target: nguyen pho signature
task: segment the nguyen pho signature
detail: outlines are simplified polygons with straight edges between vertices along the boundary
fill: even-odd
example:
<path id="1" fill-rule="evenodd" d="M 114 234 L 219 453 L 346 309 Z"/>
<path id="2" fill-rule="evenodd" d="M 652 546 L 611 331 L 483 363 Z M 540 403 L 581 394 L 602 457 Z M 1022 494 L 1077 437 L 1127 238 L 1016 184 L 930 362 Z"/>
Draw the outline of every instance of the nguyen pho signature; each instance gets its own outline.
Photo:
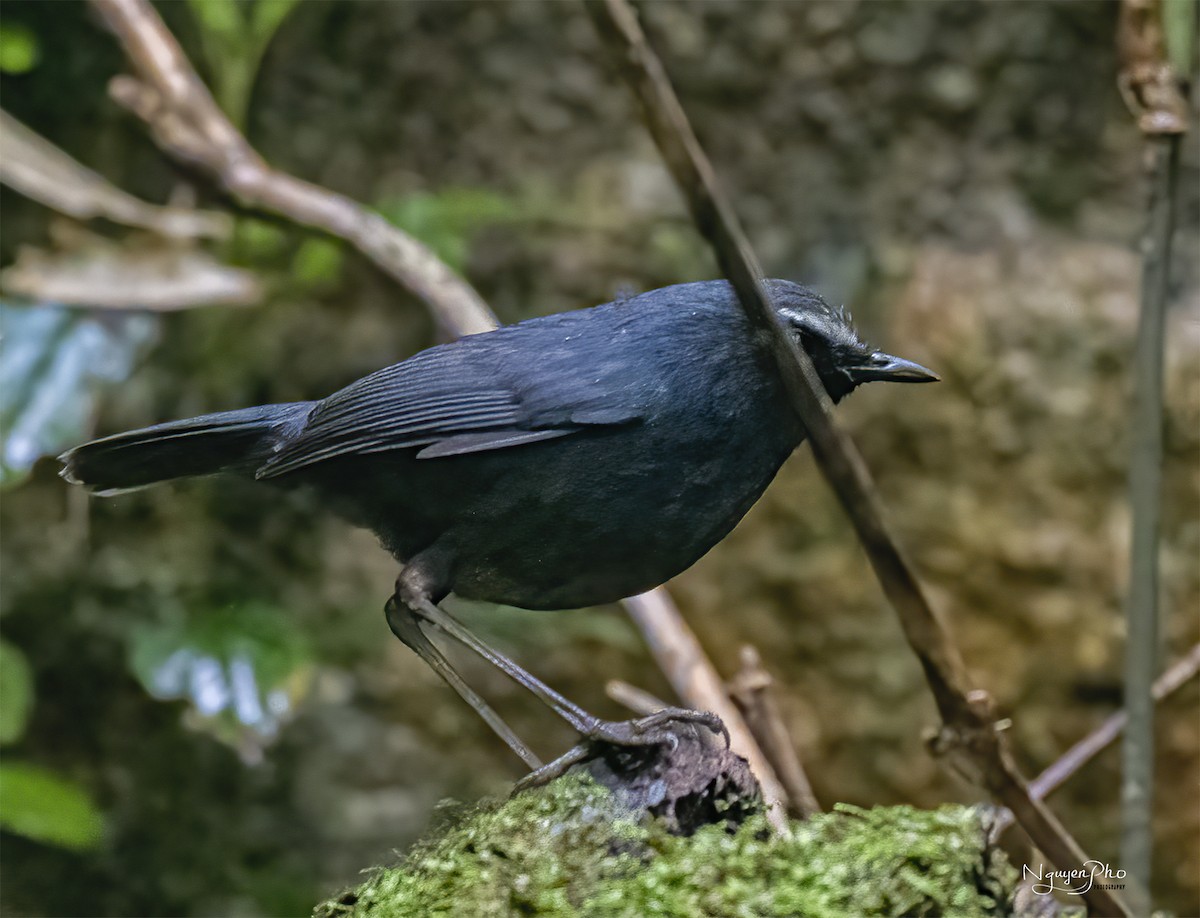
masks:
<path id="1" fill-rule="evenodd" d="M 1084 862 L 1082 868 L 1069 870 L 1054 870 L 1046 871 L 1042 864 L 1035 870 L 1028 865 L 1023 865 L 1022 880 L 1034 878 L 1031 888 L 1036 895 L 1049 895 L 1056 891 L 1080 896 L 1095 887 L 1105 889 L 1123 889 L 1126 870 L 1120 869 L 1113 870 L 1108 864 L 1093 858 Z"/>

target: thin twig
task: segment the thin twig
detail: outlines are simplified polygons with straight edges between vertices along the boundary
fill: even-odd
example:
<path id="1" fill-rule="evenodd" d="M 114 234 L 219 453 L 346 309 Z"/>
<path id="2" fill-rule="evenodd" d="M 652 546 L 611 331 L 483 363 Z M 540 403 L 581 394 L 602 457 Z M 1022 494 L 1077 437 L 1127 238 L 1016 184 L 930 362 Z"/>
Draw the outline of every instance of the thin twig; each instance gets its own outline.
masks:
<path id="1" fill-rule="evenodd" d="M 1130 900 L 1138 910 L 1151 911 L 1150 885 L 1153 847 L 1154 711 L 1152 684 L 1161 654 L 1158 562 L 1161 512 L 1163 432 L 1163 358 L 1166 310 L 1178 182 L 1180 138 L 1187 127 L 1185 102 L 1167 56 L 1161 6 L 1158 0 L 1123 0 L 1116 37 L 1122 64 L 1118 84 L 1146 140 L 1150 192 L 1142 248 L 1141 304 L 1134 362 L 1134 392 L 1131 420 L 1132 451 L 1129 480 L 1131 511 L 1130 593 L 1128 597 L 1124 700 L 1127 723 L 1122 750 L 1120 862 L 1130 878 Z"/>
<path id="2" fill-rule="evenodd" d="M 1128 713 L 1122 709 L 1111 715 L 1094 730 L 1074 745 L 1029 783 L 1030 794 L 1040 800 L 1048 796 L 1117 739 L 1125 729 L 1128 721 Z M 1153 684 L 1153 698 L 1156 703 L 1162 702 L 1200 672 L 1200 643 L 1183 657 L 1166 670 Z M 1012 814 L 1005 809 L 997 815 L 991 831 L 994 838 L 998 838 L 1013 822 Z"/>
<path id="3" fill-rule="evenodd" d="M 738 706 L 756 740 L 765 753 L 786 791 L 790 812 L 803 819 L 822 811 L 802 765 L 795 745 L 786 726 L 773 691 L 774 680 L 763 664 L 758 650 L 749 644 L 741 648 L 741 666 L 729 684 L 730 695 Z"/>
<path id="4" fill-rule="evenodd" d="M 424 301 L 446 330 L 454 336 L 490 330 L 499 322 L 478 293 L 425 246 L 354 200 L 271 168 L 223 114 L 160 17 L 146 0 L 92 0 L 137 70 L 140 78 L 116 77 L 109 86 L 112 95 L 147 123 L 160 147 L 176 158 L 205 170 L 242 203 L 324 231 L 355 245 L 365 256 Z M 624 602 L 685 705 L 720 715 L 729 731 L 733 750 L 747 759 L 758 778 L 777 829 L 783 826 L 781 789 L 739 712 L 723 692 L 721 679 L 665 590 L 660 588 Z"/>
<path id="5" fill-rule="evenodd" d="M 605 687 L 606 693 L 610 698 L 639 716 L 647 716 L 669 707 L 666 702 L 649 692 L 622 680 L 613 679 L 608 681 Z"/>
<path id="6" fill-rule="evenodd" d="M 972 689 L 961 658 L 884 521 L 883 510 L 865 464 L 848 436 L 831 420 L 831 403 L 809 358 L 779 323 L 762 284 L 760 271 L 745 236 L 686 117 L 658 57 L 650 47 L 627 0 L 584 3 L 602 39 L 633 90 L 655 142 L 688 203 L 700 233 L 710 242 L 753 327 L 766 337 L 793 404 L 808 433 L 816 459 L 851 520 L 887 597 L 897 612 L 907 640 L 920 661 L 944 722 L 932 746 L 935 753 L 952 758 L 951 767 L 970 776 L 1012 811 L 1038 847 L 1061 869 L 1079 869 L 1088 858 L 1076 841 L 1041 803 L 1032 799 L 997 726 L 994 706 L 987 692 Z M 1093 886 L 1084 898 L 1097 915 L 1126 915 L 1128 910 L 1108 891 Z"/>
<path id="7" fill-rule="evenodd" d="M 103 217 L 123 225 L 147 229 L 167 237 L 182 239 L 201 237 L 225 239 L 231 231 L 232 221 L 228 214 L 148 203 L 122 190 L 94 171 L 86 167 L 4 111 L 0 111 L 0 182 L 57 211 L 79 220 Z"/>

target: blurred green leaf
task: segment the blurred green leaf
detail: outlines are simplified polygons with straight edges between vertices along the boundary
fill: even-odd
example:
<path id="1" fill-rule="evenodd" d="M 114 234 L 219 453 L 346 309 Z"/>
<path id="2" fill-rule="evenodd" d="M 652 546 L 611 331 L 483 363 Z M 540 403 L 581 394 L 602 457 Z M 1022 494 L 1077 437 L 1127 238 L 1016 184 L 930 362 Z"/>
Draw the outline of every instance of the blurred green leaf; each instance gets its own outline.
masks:
<path id="1" fill-rule="evenodd" d="M 251 21 L 252 30 L 257 40 L 264 46 L 299 0 L 257 0 L 252 10 Z"/>
<path id="2" fill-rule="evenodd" d="M 275 259 L 287 247 L 289 238 L 288 232 L 276 223 L 252 217 L 241 217 L 235 225 L 234 238 L 238 263 L 257 264 Z"/>
<path id="3" fill-rule="evenodd" d="M 202 49 L 207 63 L 215 97 L 226 115 L 239 127 L 244 127 L 250 97 L 262 57 L 273 36 L 297 0 L 188 0 L 188 5 L 199 28 Z"/>
<path id="4" fill-rule="evenodd" d="M 195 19 L 202 29 L 209 32 L 225 41 L 240 45 L 244 40 L 246 24 L 240 8 L 245 4 L 236 0 L 188 0 L 188 5 Z M 209 63 L 217 64 L 216 60 Z"/>
<path id="5" fill-rule="evenodd" d="M 1177 76 L 1181 78 L 1187 78 L 1191 76 L 1194 63 L 1194 47 L 1197 25 L 1197 0 L 1164 0 L 1162 11 L 1164 29 L 1169 61 Z"/>
<path id="6" fill-rule="evenodd" d="M 0 641 L 0 745 L 16 742 L 24 732 L 34 700 L 34 685 L 30 667 L 22 651 L 8 642 Z"/>
<path id="7" fill-rule="evenodd" d="M 86 792 L 76 784 L 37 766 L 19 763 L 0 763 L 0 827 L 34 840 L 73 850 L 85 850 L 95 847 L 100 839 L 103 826 L 102 816 Z"/>
<path id="8" fill-rule="evenodd" d="M 194 724 L 237 748 L 246 760 L 256 761 L 308 690 L 312 672 L 312 654 L 290 615 L 281 610 L 264 606 L 240 606 L 207 612 L 181 622 L 168 622 L 140 629 L 133 636 L 130 667 L 151 696 L 163 700 L 185 699 L 191 706 Z"/>
<path id="9" fill-rule="evenodd" d="M 26 27 L 20 24 L 0 22 L 0 71 L 15 75 L 27 73 L 38 64 L 40 57 L 40 47 L 36 35 Z"/>
<path id="10" fill-rule="evenodd" d="M 306 286 L 322 286 L 335 282 L 340 275 L 343 258 L 341 246 L 330 238 L 312 237 L 305 240 L 296 251 L 292 263 L 292 275 L 297 282 Z"/>
<path id="11" fill-rule="evenodd" d="M 425 243 L 446 263 L 460 272 L 464 267 L 471 235 L 482 227 L 515 220 L 521 211 L 511 199 L 484 189 L 450 188 L 434 193 L 420 193 L 382 202 L 377 209 L 389 222 Z"/>
<path id="12" fill-rule="evenodd" d="M 0 338 L 3 342 L 3 359 L 0 363 L 0 426 L 5 432 L 0 462 L 0 486 L 8 487 L 24 479 L 37 458 L 58 452 L 87 438 L 99 384 L 124 381 L 153 339 L 157 325 L 154 317 L 138 314 L 96 316 L 88 312 L 52 307 L 23 307 L 0 303 Z"/>

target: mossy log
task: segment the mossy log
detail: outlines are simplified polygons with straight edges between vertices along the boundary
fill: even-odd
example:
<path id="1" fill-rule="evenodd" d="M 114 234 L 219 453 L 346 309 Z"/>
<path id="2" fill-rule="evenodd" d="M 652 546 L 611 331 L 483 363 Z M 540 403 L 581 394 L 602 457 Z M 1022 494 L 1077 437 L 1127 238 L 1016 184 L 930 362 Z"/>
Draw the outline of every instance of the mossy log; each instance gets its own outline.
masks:
<path id="1" fill-rule="evenodd" d="M 317 906 L 313 918 L 380 918 L 542 916 L 654 916 L 756 918 L 763 916 L 953 915 L 957 918 L 1011 914 L 1016 875 L 1002 853 L 988 843 L 985 810 L 951 805 L 927 812 L 904 806 L 869 809 L 843 806 L 803 822 L 793 822 L 786 838 L 770 832 L 744 761 L 693 737 L 675 747 L 654 747 L 642 754 L 597 745 L 583 763 L 543 786 L 519 792 L 508 799 L 457 811 L 394 866 L 375 868 L 364 883 Z"/>

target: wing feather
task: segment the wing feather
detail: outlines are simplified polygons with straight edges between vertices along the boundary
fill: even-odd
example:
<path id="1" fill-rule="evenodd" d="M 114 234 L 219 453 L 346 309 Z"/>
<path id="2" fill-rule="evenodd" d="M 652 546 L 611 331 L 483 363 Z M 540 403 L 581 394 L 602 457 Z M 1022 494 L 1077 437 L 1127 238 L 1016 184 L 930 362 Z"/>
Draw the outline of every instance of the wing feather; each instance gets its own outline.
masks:
<path id="1" fill-rule="evenodd" d="M 271 478 L 341 456 L 371 454 L 400 449 L 421 448 L 418 458 L 429 459 L 504 448 L 569 435 L 583 429 L 635 422 L 643 416 L 640 397 L 633 394 L 628 382 L 636 377 L 622 361 L 603 361 L 604 372 L 582 376 L 575 351 L 560 347 L 565 338 L 557 328 L 583 320 L 581 314 L 565 314 L 555 320 L 514 326 L 429 349 L 403 362 L 371 374 L 316 404 L 301 431 L 284 441 L 256 473 L 257 478 Z M 531 362 L 529 353 L 540 355 Z"/>

